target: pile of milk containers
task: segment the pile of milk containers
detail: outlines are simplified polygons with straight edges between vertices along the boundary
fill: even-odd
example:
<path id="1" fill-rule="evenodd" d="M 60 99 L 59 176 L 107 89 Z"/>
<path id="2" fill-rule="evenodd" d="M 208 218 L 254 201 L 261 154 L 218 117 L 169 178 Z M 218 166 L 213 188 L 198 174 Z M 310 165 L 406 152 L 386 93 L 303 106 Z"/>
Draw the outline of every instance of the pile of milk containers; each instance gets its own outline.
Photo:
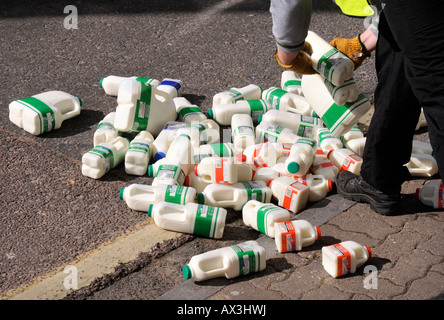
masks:
<path id="1" fill-rule="evenodd" d="M 127 174 L 153 177 L 151 184 L 132 184 L 121 188 L 120 197 L 133 210 L 147 212 L 157 226 L 165 229 L 217 239 L 222 239 L 228 208 L 241 212 L 244 224 L 274 239 L 279 253 L 299 251 L 319 239 L 321 235 L 320 228 L 293 216 L 306 207 L 307 203 L 321 201 L 332 189 L 334 176 L 340 171 L 348 170 L 359 175 L 365 138 L 357 124 L 359 119 L 369 111 L 371 104 L 360 91 L 353 77 L 354 67 L 351 61 L 310 30 L 307 39 L 313 47 L 312 64 L 319 74 L 299 76 L 292 71 L 283 71 L 280 86 L 263 90 L 259 85 L 249 84 L 240 88 L 230 88 L 215 94 L 207 117 L 200 108 L 181 96 L 182 80 L 166 78 L 161 81 L 152 78 L 108 76 L 99 82 L 106 94 L 117 97 L 117 107 L 100 122 L 94 134 L 92 148 L 82 156 L 82 174 L 97 180 L 122 163 Z M 266 266 L 266 251 L 255 241 L 250 240 L 236 245 L 207 252 L 193 257 L 183 268 L 185 278 L 197 281 L 223 276 L 231 278 L 263 270 Z M 30 133 L 37 135 L 60 127 L 63 121 L 79 114 L 81 100 L 64 92 L 52 91 L 10 103 L 10 120 Z M 371 249 L 352 241 L 322 247 L 322 263 L 326 271 L 334 277 L 352 273 L 371 256 Z M 433 176 L 438 170 L 429 144 L 414 141 L 412 159 L 407 166 L 412 174 L 418 176 Z M 416 192 L 421 200 L 436 201 L 435 188 Z M 229 130 L 231 141 L 221 141 L 223 130 Z"/>

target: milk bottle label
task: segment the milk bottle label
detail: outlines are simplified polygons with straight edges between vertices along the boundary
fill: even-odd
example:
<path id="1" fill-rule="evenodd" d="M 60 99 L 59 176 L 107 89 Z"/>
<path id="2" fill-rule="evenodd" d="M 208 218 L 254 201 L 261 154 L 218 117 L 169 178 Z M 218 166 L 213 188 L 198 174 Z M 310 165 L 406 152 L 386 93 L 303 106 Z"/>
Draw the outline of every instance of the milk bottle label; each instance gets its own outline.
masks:
<path id="1" fill-rule="evenodd" d="M 217 157 L 215 156 L 222 157 L 232 157 L 233 155 L 233 149 L 224 143 L 219 143 L 221 144 L 210 144 L 208 145 L 212 147 L 213 153 L 209 153 L 195 154 L 193 157 L 195 163 L 200 163 L 200 162 L 203 158 L 210 157 Z"/>
<path id="2" fill-rule="evenodd" d="M 248 182 L 241 182 L 244 186 L 247 192 L 248 198 L 248 200 L 256 200 L 262 202 L 266 200 L 267 190 L 267 188 L 264 188 L 262 184 L 258 182 L 252 181 Z"/>
<path id="3" fill-rule="evenodd" d="M 301 116 L 301 122 L 298 129 L 299 130 L 295 133 L 299 136 L 304 137 L 312 137 L 314 129 L 313 130 L 314 124 L 314 118 L 310 116 L 302 115 Z"/>
<path id="4" fill-rule="evenodd" d="M 151 149 L 149 145 L 145 143 L 139 142 L 131 142 L 129 146 L 128 152 L 129 151 L 138 152 L 142 153 L 149 154 L 151 153 Z"/>
<path id="5" fill-rule="evenodd" d="M 266 104 L 263 99 L 260 99 L 256 100 L 246 100 L 248 103 L 250 107 L 250 114 L 252 118 L 253 121 L 257 121 L 259 117 L 259 115 L 264 114 L 266 111 L 267 113 L 268 108 Z"/>
<path id="6" fill-rule="evenodd" d="M 52 131 L 55 126 L 55 118 L 53 110 L 50 107 L 40 100 L 34 97 L 30 97 L 20 100 L 16 101 L 33 111 L 38 115 L 40 123 L 40 134 L 42 133 Z"/>
<path id="7" fill-rule="evenodd" d="M 183 186 L 172 185 L 168 185 L 165 192 L 165 198 L 164 196 L 165 201 L 178 204 L 183 204 L 185 203 L 186 195 L 188 190 L 189 189 Z"/>
<path id="8" fill-rule="evenodd" d="M 115 126 L 111 123 L 107 122 L 100 122 L 98 125 L 97 129 L 107 130 L 118 131 L 113 127 Z"/>
<path id="9" fill-rule="evenodd" d="M 165 79 L 159 84 L 162 85 L 168 85 L 174 87 L 178 92 L 179 94 L 181 87 L 181 83 L 178 81 L 173 80 L 175 79 Z"/>
<path id="10" fill-rule="evenodd" d="M 334 67 L 332 71 L 332 67 L 336 64 L 340 64 L 342 61 L 344 55 L 335 48 L 333 48 L 327 52 L 321 57 L 319 58 L 317 66 L 317 71 L 327 79 L 331 81 L 333 75 L 334 69 Z"/>
<path id="11" fill-rule="evenodd" d="M 230 164 L 230 158 L 215 158 L 214 173 L 214 175 L 216 183 L 229 183 L 230 179 L 230 169 L 231 171 Z"/>
<path id="12" fill-rule="evenodd" d="M 232 88 L 223 92 L 223 93 L 228 95 L 231 96 L 232 100 L 233 104 L 234 103 L 239 100 L 243 100 L 243 98 L 242 93 Z"/>
<path id="13" fill-rule="evenodd" d="M 249 126 L 240 126 L 236 128 L 235 129 L 233 133 L 236 136 L 254 136 L 253 128 L 252 128 Z"/>
<path id="14" fill-rule="evenodd" d="M 272 204 L 262 206 L 258 211 L 257 214 L 257 230 L 265 234 L 268 234 L 268 225 L 267 223 L 268 217 L 273 211 L 277 211 L 282 210 L 279 208 Z"/>
<path id="15" fill-rule="evenodd" d="M 348 274 L 351 272 L 351 256 L 349 251 L 340 244 L 336 244 L 325 247 L 337 256 L 337 264 L 338 276 L 340 276 Z"/>
<path id="16" fill-rule="evenodd" d="M 193 234 L 213 238 L 215 237 L 217 222 L 218 217 L 220 208 L 199 204 L 197 208 L 193 232 Z"/>
<path id="17" fill-rule="evenodd" d="M 440 208 L 440 209 L 444 208 L 444 203 L 443 194 L 444 186 L 442 182 L 439 187 L 438 194 L 438 208 Z"/>
<path id="18" fill-rule="evenodd" d="M 296 143 L 306 144 L 313 148 L 317 147 L 316 146 L 316 142 L 315 141 L 311 139 L 299 138 Z"/>
<path id="19" fill-rule="evenodd" d="M 289 143 L 282 143 L 282 154 L 279 156 L 284 157 L 288 157 L 290 155 L 291 149 L 291 148 L 293 144 Z"/>
<path id="20" fill-rule="evenodd" d="M 288 209 L 293 212 L 297 212 L 296 204 L 297 206 L 298 193 L 306 187 L 302 184 L 298 182 L 296 182 L 289 185 L 285 188 L 284 195 L 282 202 L 282 207 Z"/>
<path id="21" fill-rule="evenodd" d="M 276 124 L 270 123 L 268 123 L 266 127 L 262 133 L 261 134 L 262 141 L 269 142 L 276 142 L 280 133 L 284 130 L 284 127 Z"/>
<path id="22" fill-rule="evenodd" d="M 112 150 L 106 147 L 99 145 L 87 152 L 89 153 L 97 156 L 103 159 L 104 159 L 105 167 L 105 173 L 114 167 L 114 156 Z"/>
<path id="23" fill-rule="evenodd" d="M 300 90 L 301 86 L 301 80 L 289 80 L 284 83 L 284 90 L 289 91 L 288 89 L 294 86 L 295 87 L 299 88 Z"/>
<path id="24" fill-rule="evenodd" d="M 312 165 L 310 169 L 311 172 L 313 173 L 323 168 L 334 167 L 334 163 L 329 160 L 326 160 L 320 163 L 315 164 L 317 165 Z"/>
<path id="25" fill-rule="evenodd" d="M 173 179 L 175 180 L 182 186 L 185 180 L 185 176 L 184 172 L 180 168 L 180 167 L 174 165 L 170 165 L 166 164 L 168 165 L 160 165 L 158 169 L 157 173 L 155 177 L 156 178 L 164 180 L 165 179 Z"/>
<path id="26" fill-rule="evenodd" d="M 245 275 L 250 273 L 255 272 L 260 270 L 260 253 L 251 246 L 245 243 L 244 243 L 231 246 L 237 255 L 239 260 L 239 275 Z"/>
<path id="27" fill-rule="evenodd" d="M 192 116 L 196 114 L 201 114 L 202 112 L 199 108 L 194 106 L 189 106 L 191 107 L 184 107 L 179 110 L 178 115 L 178 120 L 181 121 L 186 122 L 186 118 L 190 116 Z"/>
<path id="28" fill-rule="evenodd" d="M 359 155 L 355 154 L 352 154 L 345 157 L 341 167 L 340 170 L 341 171 L 346 171 L 350 169 L 350 167 L 353 167 L 358 162 L 363 160 Z"/>
<path id="29" fill-rule="evenodd" d="M 254 151 L 253 150 L 252 160 L 251 158 L 252 163 L 256 168 L 267 167 L 267 165 L 266 163 L 260 154 L 260 152 L 265 143 L 261 143 L 263 144 L 256 145 Z"/>
<path id="30" fill-rule="evenodd" d="M 265 98 L 269 101 L 272 107 L 273 108 L 279 110 L 280 99 L 281 99 L 283 95 L 287 94 L 288 92 L 279 88 L 275 88 L 268 91 Z"/>
<path id="31" fill-rule="evenodd" d="M 296 251 L 296 232 L 293 224 L 291 221 L 287 221 L 278 224 L 281 235 L 282 253 Z"/>
<path id="32" fill-rule="evenodd" d="M 135 117 L 133 127 L 132 129 L 135 131 L 139 131 L 146 130 L 148 123 L 149 118 L 150 110 L 151 97 L 152 89 L 151 85 L 145 85 L 142 81 L 141 86 L 141 90 L 140 99 L 137 100 L 136 107 Z"/>

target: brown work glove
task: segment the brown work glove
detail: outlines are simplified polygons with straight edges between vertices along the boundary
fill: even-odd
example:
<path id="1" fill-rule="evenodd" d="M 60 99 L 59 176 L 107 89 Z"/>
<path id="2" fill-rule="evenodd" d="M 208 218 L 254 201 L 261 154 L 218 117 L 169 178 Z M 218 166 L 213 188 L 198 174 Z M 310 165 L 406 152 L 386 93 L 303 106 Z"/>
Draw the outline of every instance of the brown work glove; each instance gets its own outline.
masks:
<path id="1" fill-rule="evenodd" d="M 284 68 L 287 69 L 294 71 L 297 73 L 302 74 L 315 74 L 316 72 L 312 67 L 311 60 L 308 56 L 300 51 L 293 62 L 289 65 L 286 65 L 281 62 L 276 51 L 275 57 L 279 65 Z M 305 42 L 305 46 L 303 50 L 305 52 L 309 55 L 313 54 L 312 53 L 312 49 L 311 45 L 307 42 Z"/>
<path id="2" fill-rule="evenodd" d="M 336 38 L 331 41 L 330 44 L 345 55 L 352 60 L 355 66 L 355 70 L 362 65 L 363 61 L 368 57 L 370 57 L 370 54 L 360 40 L 359 35 L 351 39 L 341 38 Z"/>

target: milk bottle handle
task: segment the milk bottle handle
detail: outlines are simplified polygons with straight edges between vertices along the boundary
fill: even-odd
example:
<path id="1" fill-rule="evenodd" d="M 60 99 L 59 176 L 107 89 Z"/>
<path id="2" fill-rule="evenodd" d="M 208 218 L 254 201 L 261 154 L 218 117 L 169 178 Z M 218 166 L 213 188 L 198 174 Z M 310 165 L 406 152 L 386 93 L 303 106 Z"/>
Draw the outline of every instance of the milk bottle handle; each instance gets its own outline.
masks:
<path id="1" fill-rule="evenodd" d="M 157 95 L 161 96 L 164 100 L 165 101 L 169 100 L 170 98 L 171 100 L 171 97 L 167 92 L 162 90 L 158 90 L 157 88 L 152 86 L 152 90 L 153 90 L 155 96 Z"/>
<path id="2" fill-rule="evenodd" d="M 75 98 L 75 101 L 73 110 L 70 111 L 63 114 L 61 114 L 62 121 L 66 120 L 78 115 L 80 112 L 81 105 L 80 100 L 80 98 Z"/>

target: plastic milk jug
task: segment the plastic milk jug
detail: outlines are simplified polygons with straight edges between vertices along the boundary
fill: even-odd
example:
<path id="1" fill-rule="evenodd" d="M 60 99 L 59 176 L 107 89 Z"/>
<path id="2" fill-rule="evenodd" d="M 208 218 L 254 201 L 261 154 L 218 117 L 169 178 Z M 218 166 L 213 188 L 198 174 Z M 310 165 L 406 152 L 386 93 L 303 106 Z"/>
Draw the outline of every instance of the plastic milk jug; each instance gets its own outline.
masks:
<path id="1" fill-rule="evenodd" d="M 253 178 L 254 181 L 263 181 L 267 184 L 270 180 L 275 179 L 286 174 L 283 173 L 278 171 L 273 167 L 262 167 L 257 170 Z"/>
<path id="2" fill-rule="evenodd" d="M 175 105 L 178 118 L 177 119 L 182 122 L 189 124 L 206 120 L 207 119 L 206 115 L 202 112 L 198 106 L 190 103 L 186 98 L 182 97 L 177 97 L 173 99 Z"/>
<path id="3" fill-rule="evenodd" d="M 238 88 L 231 88 L 222 92 L 217 93 L 213 97 L 213 106 L 219 104 L 231 104 L 235 103 L 240 100 L 254 100 L 261 99 L 262 89 L 259 85 L 251 84 L 244 87 Z"/>
<path id="4" fill-rule="evenodd" d="M 218 143 L 220 140 L 220 130 L 219 126 L 215 121 L 211 119 L 207 119 L 198 123 L 193 123 L 185 127 L 179 128 L 176 135 L 185 134 L 190 137 L 193 148 L 198 148 L 201 144 L 214 143 Z"/>
<path id="5" fill-rule="evenodd" d="M 275 165 L 277 160 L 279 156 L 279 152 L 274 143 L 268 142 L 262 142 L 264 143 L 254 144 L 250 145 L 244 150 L 243 155 L 245 155 L 245 162 L 249 164 L 254 170 L 264 167 L 271 167 Z"/>
<path id="6" fill-rule="evenodd" d="M 181 128 L 187 127 L 189 125 L 183 122 L 173 121 L 169 121 L 155 139 L 153 143 L 153 156 L 155 161 L 156 161 L 165 157 L 172 142 L 177 136 L 177 131 Z"/>
<path id="7" fill-rule="evenodd" d="M 180 134 L 171 144 L 166 156 L 164 159 L 169 163 L 180 164 L 186 176 L 192 171 L 194 167 L 193 160 L 194 150 L 189 136 L 184 134 Z"/>
<path id="8" fill-rule="evenodd" d="M 344 81 L 343 85 L 336 86 L 326 79 L 324 79 L 324 84 L 336 104 L 341 105 L 345 104 L 347 102 L 351 102 L 355 101 L 358 97 L 360 91 L 358 87 L 354 78 L 349 79 Z"/>
<path id="9" fill-rule="evenodd" d="M 275 233 L 275 241 L 276 247 L 279 253 L 301 251 L 303 247 L 311 246 L 317 239 L 318 241 L 321 237 L 321 231 L 318 226 L 314 226 L 309 222 L 305 220 L 292 220 L 290 221 L 276 222 L 274 227 Z"/>
<path id="10" fill-rule="evenodd" d="M 251 116 L 247 114 L 233 114 L 231 123 L 232 135 L 232 139 L 236 152 L 241 153 L 245 150 L 246 147 L 255 144 L 255 138 L 253 122 Z"/>
<path id="11" fill-rule="evenodd" d="M 154 177 L 152 184 L 154 186 L 161 184 L 180 185 L 184 185 L 186 175 L 183 169 L 181 164 L 177 162 L 170 163 L 166 158 L 159 160 L 152 165 L 148 166 L 148 177 Z"/>
<path id="12" fill-rule="evenodd" d="M 119 132 L 114 128 L 115 112 L 110 113 L 104 117 L 104 119 L 100 121 L 96 130 L 93 137 L 93 145 L 95 146 L 101 143 L 109 142 L 115 139 L 119 134 Z"/>
<path id="13" fill-rule="evenodd" d="M 150 84 L 151 86 L 156 87 L 160 84 L 159 80 L 143 77 L 132 76 L 130 77 L 126 77 L 110 75 L 100 80 L 100 87 L 104 89 L 105 93 L 112 96 L 117 96 L 118 94 L 119 87 L 121 82 L 125 80 L 136 80 L 142 82 L 146 84 Z"/>
<path id="14" fill-rule="evenodd" d="M 406 165 L 409 171 L 412 176 L 421 177 L 431 177 L 438 173 L 438 165 L 436 160 L 433 155 L 427 154 L 418 154 L 412 153 L 410 160 Z"/>
<path id="15" fill-rule="evenodd" d="M 198 203 L 227 208 L 231 208 L 238 211 L 240 210 L 244 204 L 250 200 L 256 200 L 265 203 L 271 202 L 272 193 L 270 188 L 266 186 L 265 182 L 261 181 L 251 181 L 247 182 L 240 182 L 233 184 L 209 184 L 202 192 L 197 195 L 197 199 Z"/>
<path id="16" fill-rule="evenodd" d="M 253 121 L 256 122 L 260 115 L 263 114 L 272 108 L 270 104 L 267 100 L 261 99 L 257 99 L 253 100 L 240 100 L 235 103 L 231 104 L 213 104 L 212 108 L 208 110 L 208 114 L 211 119 L 213 119 L 222 125 L 231 125 L 231 119 L 234 114 L 247 114 L 251 116 Z"/>
<path id="17" fill-rule="evenodd" d="M 356 242 L 352 241 L 345 241 L 340 243 L 322 247 L 322 264 L 325 270 L 333 277 L 338 277 L 353 273 L 355 273 L 357 268 L 363 265 L 371 256 L 371 249 L 367 246 L 363 246 Z"/>
<path id="18" fill-rule="evenodd" d="M 147 212 L 150 204 L 154 204 L 159 202 L 164 201 L 180 204 L 186 204 L 194 201 L 196 196 L 196 190 L 191 187 L 180 186 L 174 185 L 160 184 L 156 186 L 144 184 L 132 184 L 126 187 L 122 187 L 120 191 L 119 198 L 125 201 L 128 207 L 133 210 Z"/>
<path id="19" fill-rule="evenodd" d="M 412 153 L 420 153 L 433 155 L 434 154 L 433 149 L 430 143 L 417 140 L 413 140 L 412 143 Z"/>
<path id="20" fill-rule="evenodd" d="M 333 136 L 328 128 L 319 128 L 317 132 L 317 138 L 319 145 L 323 151 L 323 152 L 329 154 L 327 153 L 331 150 L 335 150 L 339 149 L 344 148 L 343 142 L 338 138 Z"/>
<path id="21" fill-rule="evenodd" d="M 327 154 L 329 160 L 331 160 L 334 164 L 340 171 L 345 171 L 343 170 L 349 171 L 357 175 L 361 174 L 360 173 L 363 160 L 362 157 L 350 150 L 345 148 L 342 149 L 332 150 Z"/>
<path id="22" fill-rule="evenodd" d="M 274 204 L 270 203 L 265 204 L 261 202 L 254 200 L 250 200 L 243 206 L 242 211 L 242 215 L 243 221 L 245 225 L 254 229 L 272 238 L 276 237 L 275 236 L 275 229 L 274 231 L 275 223 L 278 222 L 285 221 L 290 219 L 290 213 L 289 211 Z"/>
<path id="23" fill-rule="evenodd" d="M 301 79 L 297 74 L 296 72 L 290 70 L 286 70 L 282 72 L 281 77 L 281 89 L 286 91 L 300 95 L 303 95 L 301 87 Z"/>
<path id="24" fill-rule="evenodd" d="M 422 204 L 432 207 L 436 209 L 440 209 L 444 208 L 444 203 L 443 194 L 444 186 L 441 179 L 437 180 L 431 180 L 426 182 L 421 188 L 417 188 L 416 193 L 416 198 L 421 201 Z"/>
<path id="25" fill-rule="evenodd" d="M 139 132 L 143 130 L 149 131 L 152 135 L 156 137 L 168 122 L 176 120 L 177 115 L 175 106 L 173 101 L 166 92 L 159 90 L 155 87 L 135 80 L 125 80 L 120 83 L 117 99 L 116 118 L 114 126 L 118 130 L 124 132 Z"/>
<path id="26" fill-rule="evenodd" d="M 337 174 L 339 171 L 338 167 L 336 167 L 332 161 L 328 159 L 327 155 L 323 152 L 321 148 L 318 147 L 317 150 L 312 166 L 310 168 L 310 173 L 314 174 L 315 175 L 321 175 L 328 179 L 334 179 Z"/>
<path id="27" fill-rule="evenodd" d="M 288 92 L 276 87 L 272 87 L 262 92 L 262 99 L 269 101 L 269 102 L 274 109 L 301 114 L 309 116 L 313 116 L 313 111 L 310 105 L 305 97 L 294 93 Z"/>
<path id="28" fill-rule="evenodd" d="M 148 216 L 153 218 L 156 225 L 164 229 L 207 237 L 218 239 L 222 238 L 226 220 L 227 210 L 223 208 L 213 207 L 195 203 L 180 204 L 162 201 L 154 204 L 149 204 Z"/>
<path id="29" fill-rule="evenodd" d="M 205 182 L 216 183 L 226 183 L 231 184 L 239 182 L 249 181 L 253 180 L 254 171 L 247 163 L 239 163 L 235 157 L 208 157 L 203 159 L 202 159 L 200 163 L 195 165 L 194 169 L 194 173 L 198 176 L 202 177 Z"/>
<path id="30" fill-rule="evenodd" d="M 258 125 L 256 127 L 256 133 L 255 131 L 256 139 L 256 144 L 267 142 L 290 143 L 295 143 L 300 137 L 293 132 L 292 130 L 279 125 L 264 121 L 263 121 Z"/>
<path id="31" fill-rule="evenodd" d="M 205 182 L 202 177 L 196 176 L 194 172 L 191 172 L 190 174 L 185 177 L 184 186 L 186 186 L 193 187 L 196 191 L 196 193 L 200 193 L 204 191 L 205 187 L 213 183 Z"/>
<path id="32" fill-rule="evenodd" d="M 305 40 L 311 44 L 313 51 L 311 55 L 312 67 L 320 73 L 323 77 L 336 86 L 340 86 L 343 85 L 344 81 L 353 77 L 354 73 L 354 64 L 349 58 L 332 46 L 318 35 L 312 31 L 309 31 Z"/>
<path id="33" fill-rule="evenodd" d="M 98 179 L 124 161 L 125 154 L 129 147 L 129 139 L 120 136 L 108 143 L 103 143 L 96 146 L 82 156 L 82 174 L 91 178 Z"/>
<path id="34" fill-rule="evenodd" d="M 142 131 L 137 134 L 135 138 L 130 142 L 128 151 L 126 152 L 125 159 L 125 172 L 128 174 L 141 176 L 146 174 L 147 170 L 152 154 L 152 146 L 154 139 L 152 135 L 147 131 Z"/>
<path id="35" fill-rule="evenodd" d="M 362 157 L 363 155 L 366 142 L 366 137 L 362 137 L 364 138 L 353 139 L 349 141 L 345 142 L 345 147 L 350 150 Z"/>
<path id="36" fill-rule="evenodd" d="M 332 179 L 328 179 L 321 175 L 308 174 L 300 177 L 294 177 L 294 179 L 303 184 L 308 186 L 310 189 L 308 200 L 310 202 L 317 202 L 325 198 L 332 189 L 333 184 Z"/>
<path id="37" fill-rule="evenodd" d="M 294 213 L 297 213 L 305 208 L 308 200 L 309 194 L 309 187 L 304 185 L 292 178 L 287 176 L 282 176 L 280 177 L 269 181 L 268 185 L 269 185 L 272 191 L 273 197 L 278 200 L 278 205 Z"/>
<path id="38" fill-rule="evenodd" d="M 291 147 L 290 153 L 285 162 L 287 171 L 292 174 L 298 176 L 302 176 L 306 174 L 309 170 L 314 160 L 315 154 L 316 154 L 317 144 L 315 140 L 307 138 L 299 138 Z"/>
<path id="39" fill-rule="evenodd" d="M 196 164 L 200 163 L 202 159 L 209 157 L 233 157 L 235 154 L 234 149 L 234 145 L 231 143 L 215 143 L 213 144 L 205 144 L 201 145 L 197 148 L 194 149 L 194 163 Z"/>
<path id="40" fill-rule="evenodd" d="M 318 74 L 312 75 L 302 75 L 302 88 L 303 92 L 310 105 L 321 119 L 326 127 L 329 129 L 333 136 L 338 138 L 351 130 L 351 128 L 357 124 L 360 118 L 366 114 L 371 107 L 371 105 L 367 98 L 361 93 L 356 100 L 352 102 L 347 102 L 343 105 L 336 104 L 328 90 L 323 83 L 323 78 Z"/>
<path id="41" fill-rule="evenodd" d="M 318 118 L 289 112 L 275 109 L 271 109 L 263 115 L 259 117 L 259 122 L 264 121 L 285 127 L 290 129 L 299 136 L 304 137 L 311 138 L 315 138 L 316 136 L 317 129 L 324 127 L 323 121 Z"/>
<path id="42" fill-rule="evenodd" d="M 253 240 L 227 247 L 217 249 L 193 256 L 190 260 L 188 264 L 184 266 L 182 271 L 185 279 L 190 279 L 197 282 L 214 278 L 223 277 L 230 279 L 261 271 L 266 268 L 266 250 L 255 241 L 251 241 Z"/>
<path id="43" fill-rule="evenodd" d="M 165 78 L 160 83 L 157 87 L 157 89 L 166 93 L 167 93 L 171 100 L 181 95 L 182 87 L 182 81 L 177 79 Z"/>
<path id="44" fill-rule="evenodd" d="M 345 145 L 345 143 L 354 139 L 357 139 L 365 137 L 363 133 L 357 124 L 350 129 L 350 130 L 340 137 L 340 139 Z"/>
<path id="45" fill-rule="evenodd" d="M 34 95 L 30 97 L 14 101 L 9 104 L 9 120 L 19 127 L 32 134 L 37 135 L 54 130 L 59 129 L 64 121 L 80 114 L 82 102 L 79 98 L 62 91 L 49 91 Z"/>

